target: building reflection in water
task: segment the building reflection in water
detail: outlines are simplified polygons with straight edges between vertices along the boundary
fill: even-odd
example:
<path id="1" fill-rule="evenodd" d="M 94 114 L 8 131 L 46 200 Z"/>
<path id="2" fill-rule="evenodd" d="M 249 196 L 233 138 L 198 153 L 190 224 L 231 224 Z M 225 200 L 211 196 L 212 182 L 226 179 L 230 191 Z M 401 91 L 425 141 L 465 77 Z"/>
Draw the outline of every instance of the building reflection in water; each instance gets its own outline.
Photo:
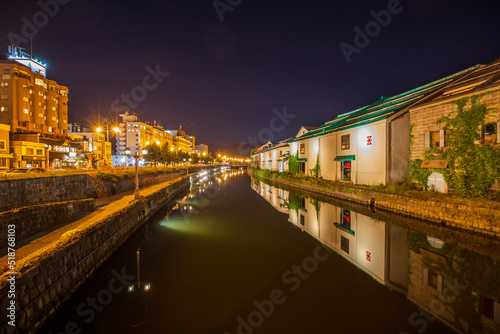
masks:
<path id="1" fill-rule="evenodd" d="M 383 285 L 406 295 L 408 299 L 420 307 L 420 311 L 409 316 L 409 322 L 416 332 L 421 332 L 427 327 L 427 323 L 437 318 L 459 332 L 468 333 L 500 333 L 500 255 L 496 250 L 494 258 L 472 251 L 423 233 L 380 220 L 352 209 L 352 205 L 347 204 L 343 207 L 313 198 L 308 195 L 278 188 L 266 182 L 253 178 L 251 187 L 279 211 L 288 215 L 289 222 L 311 235 Z M 394 215 L 397 222 L 405 219 Z M 498 250 L 498 239 L 494 248 Z M 464 233 L 464 238 L 471 237 Z"/>

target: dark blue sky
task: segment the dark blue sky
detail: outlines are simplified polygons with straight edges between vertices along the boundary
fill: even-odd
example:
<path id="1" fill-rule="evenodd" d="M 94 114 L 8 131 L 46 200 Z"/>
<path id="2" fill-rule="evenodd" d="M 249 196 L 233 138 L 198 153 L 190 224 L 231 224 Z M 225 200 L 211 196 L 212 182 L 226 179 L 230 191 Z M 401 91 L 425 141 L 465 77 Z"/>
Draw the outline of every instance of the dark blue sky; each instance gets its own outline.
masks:
<path id="1" fill-rule="evenodd" d="M 170 73 L 134 108 L 144 122 L 156 120 L 168 128 L 176 128 L 181 121 L 188 133 L 196 136 L 199 143 L 236 144 L 266 128 L 273 117 L 272 109 L 287 106 L 287 112 L 297 116 L 281 132 L 274 134 L 275 141 L 295 134 L 301 125 L 317 126 L 339 114 L 361 107 L 385 95 L 397 94 L 479 63 L 488 63 L 500 57 L 498 7 L 497 1 L 423 0 L 401 1 L 402 12 L 392 15 L 391 22 L 373 37 L 368 45 L 352 56 L 348 65 L 339 45 L 344 42 L 354 46 L 355 26 L 365 30 L 365 25 L 374 19 L 369 12 L 387 9 L 389 1 L 280 1 L 244 0 L 231 11 L 225 11 L 222 23 L 211 0 L 183 1 L 127 1 L 61 0 L 58 11 L 46 24 L 41 23 L 34 38 L 34 56 L 49 63 L 48 76 L 70 89 L 69 121 L 81 121 L 110 113 L 112 102 L 123 94 L 130 94 L 134 88 L 139 92 L 148 66 Z M 2 4 L 0 38 L 0 50 L 7 54 L 8 36 L 23 35 L 23 16 L 31 22 L 41 8 L 36 1 L 17 0 Z M 222 4 L 241 2 L 221 0 Z M 29 49 L 29 43 L 20 45 Z"/>

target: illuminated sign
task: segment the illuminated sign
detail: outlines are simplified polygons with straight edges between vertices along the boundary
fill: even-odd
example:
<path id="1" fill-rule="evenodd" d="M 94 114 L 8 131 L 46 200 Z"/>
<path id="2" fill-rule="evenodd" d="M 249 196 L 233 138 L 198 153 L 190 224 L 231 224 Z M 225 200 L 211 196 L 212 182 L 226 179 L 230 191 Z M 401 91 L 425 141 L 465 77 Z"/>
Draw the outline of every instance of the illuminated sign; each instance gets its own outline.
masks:
<path id="1" fill-rule="evenodd" d="M 23 48 L 13 45 L 8 45 L 8 59 L 11 59 L 25 66 L 29 67 L 32 72 L 40 74 L 46 78 L 46 65 L 35 59 L 32 59 L 31 56 L 23 51 Z"/>
<path id="2" fill-rule="evenodd" d="M 367 251 L 366 252 L 366 260 L 370 262 L 371 262 L 371 253 Z"/>
<path id="3" fill-rule="evenodd" d="M 372 145 L 373 138 L 372 140 L 372 137 L 374 136 L 369 135 L 371 136 L 367 136 L 367 145 Z"/>

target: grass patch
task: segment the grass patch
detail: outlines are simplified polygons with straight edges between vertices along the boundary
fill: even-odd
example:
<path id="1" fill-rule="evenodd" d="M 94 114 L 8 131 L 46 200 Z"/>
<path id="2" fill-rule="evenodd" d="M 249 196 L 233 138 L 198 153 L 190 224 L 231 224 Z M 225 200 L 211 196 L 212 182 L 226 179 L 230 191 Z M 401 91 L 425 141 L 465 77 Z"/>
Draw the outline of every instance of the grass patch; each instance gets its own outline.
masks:
<path id="1" fill-rule="evenodd" d="M 500 198 L 475 198 L 465 197 L 457 195 L 440 193 L 435 191 L 431 191 L 419 190 L 404 182 L 396 183 L 386 186 L 381 184 L 377 185 L 354 185 L 350 183 L 339 181 L 322 180 L 302 175 L 293 175 L 287 172 L 281 173 L 276 171 L 272 171 L 259 169 L 253 169 L 251 173 L 276 181 L 282 181 L 297 184 L 311 186 L 321 190 L 348 193 L 358 192 L 361 196 L 363 191 L 372 191 L 390 194 L 394 194 L 420 200 L 425 200 L 450 203 L 491 209 L 500 210 Z"/>

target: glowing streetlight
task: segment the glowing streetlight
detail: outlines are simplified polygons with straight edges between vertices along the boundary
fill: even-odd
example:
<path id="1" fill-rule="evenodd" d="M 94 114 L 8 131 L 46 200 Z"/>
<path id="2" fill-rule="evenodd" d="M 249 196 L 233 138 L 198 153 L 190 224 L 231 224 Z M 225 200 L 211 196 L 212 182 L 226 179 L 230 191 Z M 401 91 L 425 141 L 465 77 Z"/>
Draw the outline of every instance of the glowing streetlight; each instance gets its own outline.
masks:
<path id="1" fill-rule="evenodd" d="M 100 133 L 101 131 L 102 133 L 102 128 L 101 127 L 97 127 L 96 130 L 96 132 Z"/>

